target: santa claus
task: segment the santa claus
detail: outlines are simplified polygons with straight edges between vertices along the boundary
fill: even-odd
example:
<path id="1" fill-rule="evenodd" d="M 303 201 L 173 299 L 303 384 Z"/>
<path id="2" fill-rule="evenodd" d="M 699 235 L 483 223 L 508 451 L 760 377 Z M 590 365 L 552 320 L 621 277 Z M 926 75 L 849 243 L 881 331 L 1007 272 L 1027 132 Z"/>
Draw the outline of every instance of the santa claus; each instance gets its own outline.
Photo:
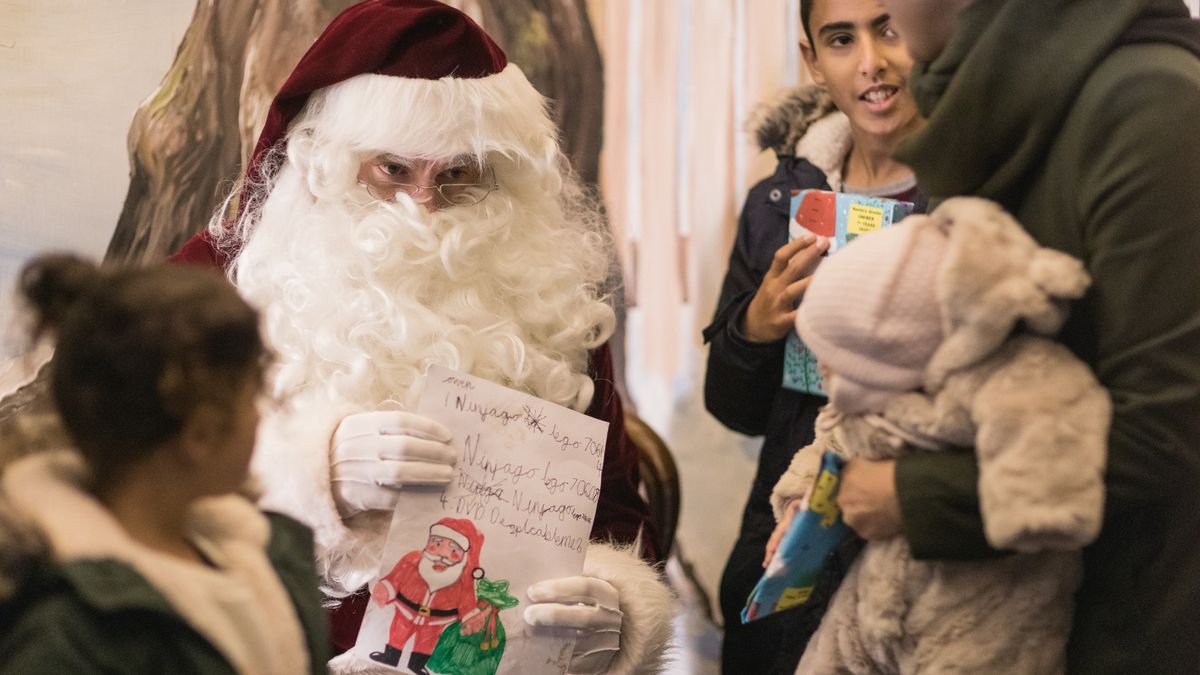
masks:
<path id="1" fill-rule="evenodd" d="M 484 536 L 466 519 L 443 518 L 432 526 L 424 549 L 407 553 L 376 585 L 372 593 L 373 600 L 380 606 L 396 605 L 387 644 L 382 651 L 369 654 L 371 659 L 393 666 L 398 665 L 406 643 L 413 637 L 413 645 L 408 667 L 412 672 L 422 675 L 443 630 L 454 621 L 460 621 L 466 633 L 479 631 L 484 615 L 476 605 L 475 582 Z"/>
<path id="2" fill-rule="evenodd" d="M 263 423 L 253 467 L 265 490 L 262 506 L 294 516 L 313 526 L 325 592 L 341 604 L 331 613 L 336 648 L 353 646 L 368 598 L 362 589 L 378 570 L 391 511 L 405 486 L 449 483 L 453 472 L 452 430 L 414 413 L 425 371 L 432 363 L 459 369 L 609 421 L 601 490 L 583 576 L 544 582 L 529 588 L 528 623 L 579 629 L 571 672 L 657 672 L 668 636 L 673 599 L 652 563 L 646 508 L 637 491 L 637 451 L 626 438 L 607 345 L 615 315 L 600 293 L 612 250 L 594 206 L 583 197 L 561 154 L 544 99 L 486 34 L 463 13 L 432 0 L 367 0 L 338 16 L 306 53 L 275 99 L 242 184 L 221 217 L 177 253 L 176 260 L 224 266 L 242 294 L 265 313 L 264 329 L 279 359 L 272 381 L 282 404 Z M 351 666 L 335 658 L 334 670 Z"/>

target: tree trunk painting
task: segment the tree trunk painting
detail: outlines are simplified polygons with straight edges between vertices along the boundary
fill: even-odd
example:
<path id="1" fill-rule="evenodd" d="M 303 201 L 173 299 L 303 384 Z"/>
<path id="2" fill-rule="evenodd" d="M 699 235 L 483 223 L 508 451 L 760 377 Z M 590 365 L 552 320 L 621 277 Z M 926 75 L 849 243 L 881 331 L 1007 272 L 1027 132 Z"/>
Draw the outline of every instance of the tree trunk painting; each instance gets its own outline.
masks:
<path id="1" fill-rule="evenodd" d="M 155 93 L 135 113 L 128 136 L 131 178 L 124 205 L 106 253 L 106 260 L 132 264 L 163 259 L 205 226 L 239 177 L 274 94 L 323 27 L 355 0 L 197 0 L 196 10 L 172 64 Z M 596 185 L 602 132 L 603 66 L 584 0 L 453 0 L 448 2 L 478 18 L 514 62 L 521 66 L 537 89 L 552 100 L 552 112 L 562 131 L 563 149 L 586 184 Z M 50 410 L 47 369 L 43 367 L 35 380 L 0 402 L 0 423 L 23 411 Z"/>
<path id="2" fill-rule="evenodd" d="M 135 114 L 128 140 L 132 171 L 129 192 L 105 258 L 110 260 L 134 262 L 164 258 L 205 225 L 240 174 L 273 95 L 312 41 L 337 13 L 353 3 L 349 0 L 201 0 L 173 64 L 158 90 Z M 473 0 L 454 4 L 481 17 L 483 25 L 542 93 L 553 101 L 553 113 L 562 130 L 564 150 L 585 182 L 593 185 L 597 181 L 602 127 L 603 75 L 599 51 L 583 0 Z"/>
<path id="3" fill-rule="evenodd" d="M 483 25 L 505 50 L 511 61 L 519 65 L 536 88 L 551 100 L 551 111 L 560 131 L 564 151 L 584 183 L 594 187 L 598 182 L 603 123 L 603 64 L 584 1 L 566 2 L 559 0 L 496 0 L 482 4 Z"/>

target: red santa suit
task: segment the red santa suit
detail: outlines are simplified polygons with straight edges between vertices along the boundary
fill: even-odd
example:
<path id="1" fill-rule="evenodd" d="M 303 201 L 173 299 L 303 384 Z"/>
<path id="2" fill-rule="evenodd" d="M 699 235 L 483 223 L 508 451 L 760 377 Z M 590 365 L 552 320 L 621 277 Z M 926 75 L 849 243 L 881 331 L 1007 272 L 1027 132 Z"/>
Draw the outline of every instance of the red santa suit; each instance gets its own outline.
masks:
<path id="1" fill-rule="evenodd" d="M 409 638 L 415 635 L 413 652 L 431 655 L 441 633 L 447 625 L 466 616 L 476 608 L 474 580 L 466 570 L 459 580 L 449 586 L 436 590 L 431 590 L 428 584 L 419 574 L 418 565 L 423 555 L 421 551 L 414 551 L 405 555 L 382 581 L 388 583 L 395 591 L 394 603 L 396 610 L 389 632 L 389 645 L 401 650 Z"/>
<path id="2" fill-rule="evenodd" d="M 244 187 L 237 203 L 237 225 L 222 231 L 248 236 L 240 225 L 254 222 L 273 191 L 273 162 L 284 162 L 289 149 L 289 130 L 313 94 L 365 84 L 416 92 L 437 84 L 486 104 L 481 110 L 421 109 L 422 116 L 461 121 L 485 151 L 499 157 L 526 156 L 557 161 L 553 125 L 545 112 L 544 101 L 520 71 L 476 24 L 459 11 L 432 0 L 370 0 L 352 6 L 336 19 L 305 54 L 274 100 L 246 171 Z M 386 538 L 388 520 L 368 514 L 349 523 L 341 517 L 330 491 L 330 440 L 342 417 L 369 407 L 324 405 L 286 419 L 280 413 L 277 425 L 268 420 L 256 451 L 255 470 L 264 487 L 263 506 L 298 518 L 313 527 L 325 589 L 342 601 L 331 615 L 333 640 L 339 651 L 353 646 L 369 598 L 363 586 L 377 571 L 377 556 Z M 613 385 L 611 353 L 606 342 L 587 353 L 587 373 L 595 387 L 585 413 L 610 423 L 602 466 L 602 479 L 584 574 L 603 578 L 621 590 L 622 659 L 654 669 L 661 658 L 671 617 L 671 594 L 650 564 L 658 558 L 646 504 L 638 492 L 638 451 L 625 434 L 622 404 Z M 172 258 L 179 262 L 228 268 L 238 257 L 246 241 L 230 241 L 206 231 L 194 237 Z M 408 108 L 376 101 L 376 108 L 408 112 Z M 460 94 L 444 97 L 446 101 L 466 100 Z M 628 548 L 640 536 L 641 551 Z"/>
<path id="3" fill-rule="evenodd" d="M 265 124 L 247 168 L 244 183 L 257 187 L 267 179 L 269 154 L 287 148 L 287 129 L 313 92 L 364 73 L 376 73 L 421 81 L 453 77 L 480 82 L 481 90 L 514 86 L 503 78 L 517 76 L 534 96 L 538 96 L 488 35 L 461 12 L 432 0 L 383 0 L 355 5 L 334 20 L 301 60 L 272 103 Z M 639 453 L 625 431 L 623 405 L 616 389 L 611 350 L 607 342 L 588 354 L 588 371 L 594 383 L 594 393 L 585 414 L 609 423 L 602 469 L 601 488 L 591 539 L 629 545 L 641 535 L 641 556 L 649 563 L 659 562 L 653 523 L 649 519 L 649 509 L 639 493 Z M 214 244 L 210 231 L 204 230 L 191 237 L 170 259 L 178 263 L 228 268 L 239 250 Z M 352 646 L 367 601 L 365 592 L 348 602 L 355 608 L 344 639 L 336 639 L 342 650 Z M 255 193 L 238 200 L 239 219 L 250 204 L 260 203 L 265 195 Z M 322 428 L 325 438 L 333 431 Z"/>
<path id="4" fill-rule="evenodd" d="M 476 600 L 474 571 L 478 569 L 483 537 L 468 519 L 442 518 L 430 528 L 430 535 L 449 538 L 466 551 L 458 578 L 449 585 L 434 590 L 422 575 L 420 564 L 426 552 L 418 550 L 407 553 L 379 583 L 385 584 L 391 595 L 389 602 L 397 609 L 390 628 L 388 644 L 401 651 L 410 638 L 416 636 L 412 652 L 427 655 L 432 653 L 443 630 L 453 621 L 469 618 L 476 610 Z"/>

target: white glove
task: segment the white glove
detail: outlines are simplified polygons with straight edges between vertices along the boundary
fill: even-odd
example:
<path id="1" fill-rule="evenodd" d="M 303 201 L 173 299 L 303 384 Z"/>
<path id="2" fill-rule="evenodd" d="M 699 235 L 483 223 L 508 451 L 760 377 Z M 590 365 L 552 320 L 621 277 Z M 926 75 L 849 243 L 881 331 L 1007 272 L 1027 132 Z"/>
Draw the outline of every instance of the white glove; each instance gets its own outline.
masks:
<path id="1" fill-rule="evenodd" d="M 599 578 L 584 576 L 576 576 L 534 583 L 527 590 L 527 597 L 534 603 L 524 609 L 524 619 L 529 625 L 577 629 L 577 639 L 568 669 L 569 673 L 583 675 L 605 673 L 620 649 L 620 640 L 623 615 L 619 608 L 619 593 L 613 585 Z"/>
<path id="2" fill-rule="evenodd" d="M 430 418 L 406 412 L 388 410 L 351 414 L 342 420 L 332 438 L 330 466 L 332 495 L 343 517 L 348 517 L 364 511 L 394 509 L 399 496 L 399 489 L 406 485 L 446 485 L 452 480 L 458 453 L 449 445 L 452 435 L 446 427 Z"/>

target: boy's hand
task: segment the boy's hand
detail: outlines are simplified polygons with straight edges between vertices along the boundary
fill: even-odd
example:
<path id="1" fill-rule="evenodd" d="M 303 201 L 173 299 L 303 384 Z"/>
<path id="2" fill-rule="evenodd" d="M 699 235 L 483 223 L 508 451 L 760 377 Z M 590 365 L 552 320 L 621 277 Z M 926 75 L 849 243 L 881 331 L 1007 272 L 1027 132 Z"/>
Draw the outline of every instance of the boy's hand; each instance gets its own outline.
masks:
<path id="1" fill-rule="evenodd" d="M 822 255 L 829 249 L 829 239 L 806 233 L 781 247 L 775 252 L 771 265 L 748 307 L 742 320 L 741 332 L 750 342 L 767 343 L 782 339 L 793 327 L 797 304 L 805 291 Z"/>

